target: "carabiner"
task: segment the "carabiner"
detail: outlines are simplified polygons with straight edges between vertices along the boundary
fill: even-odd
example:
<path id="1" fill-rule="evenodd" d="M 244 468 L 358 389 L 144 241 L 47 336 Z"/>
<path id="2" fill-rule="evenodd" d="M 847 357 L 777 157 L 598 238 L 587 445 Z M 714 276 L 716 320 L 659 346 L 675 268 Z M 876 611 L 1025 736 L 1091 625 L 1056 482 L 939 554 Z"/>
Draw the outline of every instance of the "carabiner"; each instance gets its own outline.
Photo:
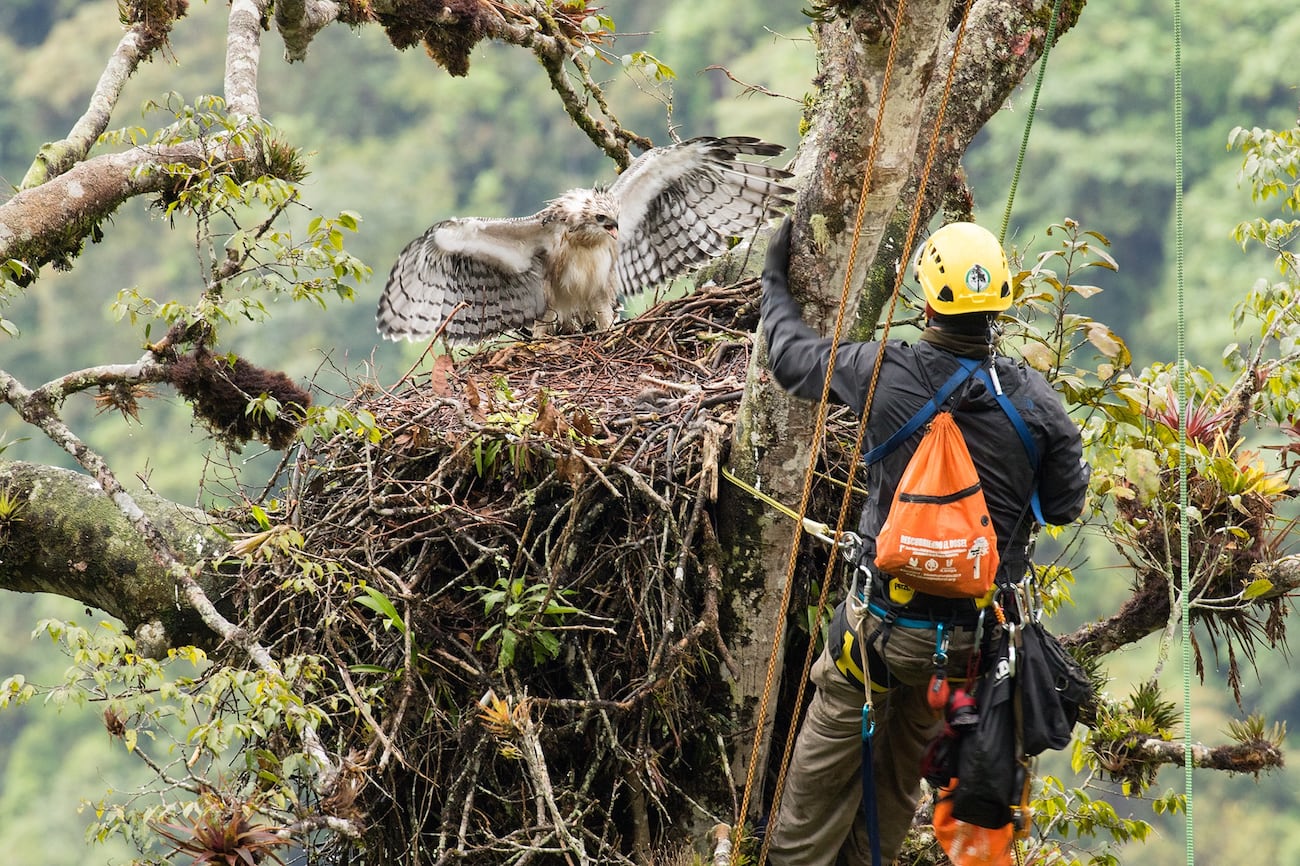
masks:
<path id="1" fill-rule="evenodd" d="M 932 661 L 936 668 L 944 669 L 948 660 L 948 649 L 950 641 L 950 635 L 946 633 L 945 628 L 946 623 L 938 622 L 936 625 L 936 633 L 935 652 L 932 657 Z"/>

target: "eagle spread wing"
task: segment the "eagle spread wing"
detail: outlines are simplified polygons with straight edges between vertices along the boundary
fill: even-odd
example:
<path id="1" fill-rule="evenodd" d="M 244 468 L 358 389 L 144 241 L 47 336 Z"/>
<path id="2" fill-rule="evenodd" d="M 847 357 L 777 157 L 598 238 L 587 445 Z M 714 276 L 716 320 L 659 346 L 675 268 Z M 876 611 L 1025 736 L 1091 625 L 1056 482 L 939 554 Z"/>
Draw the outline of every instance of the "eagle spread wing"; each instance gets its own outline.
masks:
<path id="1" fill-rule="evenodd" d="M 544 313 L 547 303 L 544 288 L 544 261 L 553 233 L 538 218 L 514 219 L 453 218 L 435 224 L 399 253 L 379 302 L 376 323 L 381 334 L 391 339 L 428 339 L 446 322 L 443 335 L 452 343 L 472 343 L 512 329 L 527 326 Z"/>
<path id="2" fill-rule="evenodd" d="M 377 314 L 378 331 L 389 339 L 427 339 L 439 330 L 450 343 L 472 343 L 543 320 L 563 327 L 612 324 L 617 297 L 638 293 L 702 264 L 728 250 L 728 239 L 751 232 L 790 201 L 793 190 L 780 182 L 791 175 L 782 169 L 740 159 L 741 155 L 773 156 L 785 148 L 748 137 L 703 137 L 645 152 L 606 190 L 570 190 L 533 216 L 514 219 L 452 219 L 437 223 L 399 253 L 381 297 Z"/>
<path id="3" fill-rule="evenodd" d="M 639 156 L 608 190 L 620 202 L 619 231 L 619 252 L 616 266 L 620 296 L 642 292 L 727 252 L 729 238 L 745 236 L 777 213 L 777 208 L 789 206 L 794 191 L 780 182 L 792 176 L 784 169 L 739 159 L 742 154 L 774 156 L 785 148 L 750 137 L 699 137 L 674 146 L 655 148 Z"/>

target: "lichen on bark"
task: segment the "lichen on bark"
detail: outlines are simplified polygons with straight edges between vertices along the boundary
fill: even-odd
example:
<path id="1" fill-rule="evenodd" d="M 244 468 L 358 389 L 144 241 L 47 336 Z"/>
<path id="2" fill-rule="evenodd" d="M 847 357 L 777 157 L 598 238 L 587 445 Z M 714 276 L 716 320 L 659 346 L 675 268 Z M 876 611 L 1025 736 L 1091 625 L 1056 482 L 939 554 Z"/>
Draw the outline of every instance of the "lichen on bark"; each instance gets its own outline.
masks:
<path id="1" fill-rule="evenodd" d="M 13 508 L 0 523 L 0 588 L 23 592 L 47 592 L 73 598 L 122 620 L 128 628 L 157 619 L 174 641 L 203 644 L 213 637 L 185 607 L 177 603 L 176 587 L 143 538 L 91 478 L 83 474 L 54 467 L 18 462 L 0 462 L 0 491 Z M 216 555 L 226 544 L 216 519 L 198 510 L 178 505 L 143 491 L 133 496 L 186 562 L 196 564 Z M 203 580 L 218 597 L 220 577 L 211 573 Z"/>

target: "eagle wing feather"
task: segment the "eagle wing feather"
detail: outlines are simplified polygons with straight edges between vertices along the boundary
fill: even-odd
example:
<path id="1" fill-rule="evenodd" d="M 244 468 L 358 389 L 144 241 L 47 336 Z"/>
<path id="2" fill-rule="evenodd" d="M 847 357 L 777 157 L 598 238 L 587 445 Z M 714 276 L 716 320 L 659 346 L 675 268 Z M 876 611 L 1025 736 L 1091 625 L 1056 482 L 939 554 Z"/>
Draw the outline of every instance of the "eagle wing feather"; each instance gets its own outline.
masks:
<path id="1" fill-rule="evenodd" d="M 785 148 L 750 137 L 699 137 L 675 145 L 649 150 L 632 163 L 608 190 L 620 201 L 619 233 L 620 247 L 616 266 L 621 296 L 636 294 L 701 265 L 727 251 L 729 238 L 745 236 L 790 203 L 794 190 L 781 182 L 791 176 L 787 170 L 762 163 L 742 160 L 741 155 L 774 156 Z"/>
<path id="2" fill-rule="evenodd" d="M 731 238 L 744 237 L 791 203 L 794 190 L 783 183 L 791 173 L 741 156 L 774 157 L 785 148 L 751 137 L 702 137 L 650 150 L 638 157 L 607 190 L 570 190 L 534 216 L 510 219 L 463 218 L 440 221 L 405 247 L 397 257 L 378 304 L 378 332 L 390 339 L 426 340 L 440 330 L 450 343 L 473 343 L 543 320 L 564 326 L 609 326 L 612 295 L 625 296 L 645 291 L 727 252 Z"/>
<path id="3" fill-rule="evenodd" d="M 394 264 L 379 303 L 377 322 L 379 332 L 389 339 L 427 340 L 446 322 L 443 334 L 450 343 L 473 343 L 532 323 L 547 308 L 544 290 L 544 259 L 552 232 L 535 217 L 512 219 L 462 218 L 438 222 L 404 248 Z"/>

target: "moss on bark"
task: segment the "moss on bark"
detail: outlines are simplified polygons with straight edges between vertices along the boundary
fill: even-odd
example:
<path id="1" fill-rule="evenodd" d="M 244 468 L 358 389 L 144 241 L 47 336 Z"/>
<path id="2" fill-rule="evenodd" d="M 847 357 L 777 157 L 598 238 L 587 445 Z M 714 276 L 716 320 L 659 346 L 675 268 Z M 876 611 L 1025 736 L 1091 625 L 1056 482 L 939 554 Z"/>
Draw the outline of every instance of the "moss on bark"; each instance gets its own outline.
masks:
<path id="1" fill-rule="evenodd" d="M 129 629 L 157 621 L 173 642 L 206 644 L 212 638 L 193 613 L 177 603 L 176 588 L 143 539 L 94 481 L 83 474 L 52 467 L 18 462 L 2 462 L 0 470 L 0 540 L 0 588 L 23 592 L 48 592 L 79 600 L 123 621 Z M 196 564 L 213 556 L 226 546 L 213 517 L 141 491 L 134 498 L 186 562 Z M 213 575 L 206 587 L 215 599 L 222 594 Z"/>

